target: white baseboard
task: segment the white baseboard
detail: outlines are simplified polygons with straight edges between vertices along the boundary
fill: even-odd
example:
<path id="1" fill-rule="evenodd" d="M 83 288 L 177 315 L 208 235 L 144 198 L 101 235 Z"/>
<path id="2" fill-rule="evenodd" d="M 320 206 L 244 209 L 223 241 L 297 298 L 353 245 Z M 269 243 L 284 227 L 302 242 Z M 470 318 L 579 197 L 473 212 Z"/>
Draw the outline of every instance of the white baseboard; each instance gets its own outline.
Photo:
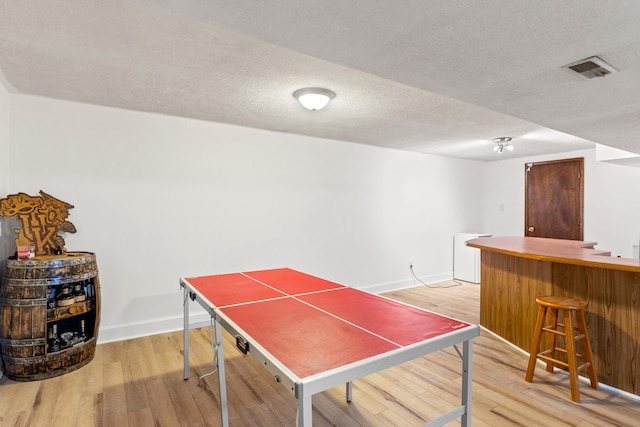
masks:
<path id="1" fill-rule="evenodd" d="M 183 318 L 181 315 L 168 318 L 150 320 L 150 321 L 125 324 L 116 326 L 106 327 L 101 327 L 99 331 L 98 344 L 100 344 L 131 339 L 175 331 L 183 329 Z M 189 325 L 191 329 L 210 325 L 210 316 L 204 312 L 190 315 Z"/>
<path id="2" fill-rule="evenodd" d="M 391 282 L 373 285 L 360 288 L 361 290 L 376 294 L 395 291 L 415 287 L 424 284 L 430 284 L 453 279 L 453 273 L 451 272 L 433 275 L 418 277 L 419 280 L 413 279 L 395 282 Z"/>

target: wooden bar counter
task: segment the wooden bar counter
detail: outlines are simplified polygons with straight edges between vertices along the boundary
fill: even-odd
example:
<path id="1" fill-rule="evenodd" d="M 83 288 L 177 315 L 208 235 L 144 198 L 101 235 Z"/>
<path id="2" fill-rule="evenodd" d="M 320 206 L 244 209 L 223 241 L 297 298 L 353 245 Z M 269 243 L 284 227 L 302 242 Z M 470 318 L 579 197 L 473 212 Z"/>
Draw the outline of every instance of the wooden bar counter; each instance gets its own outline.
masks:
<path id="1" fill-rule="evenodd" d="M 593 352 L 595 368 L 600 382 L 640 396 L 640 260 L 611 257 L 609 253 L 593 249 L 596 243 L 588 242 L 528 237 L 494 237 L 469 240 L 466 245 L 481 249 L 481 281 L 480 324 L 529 353 L 537 314 L 536 297 L 542 295 L 559 295 L 586 300 L 588 304 L 586 315 L 587 325 Z"/>

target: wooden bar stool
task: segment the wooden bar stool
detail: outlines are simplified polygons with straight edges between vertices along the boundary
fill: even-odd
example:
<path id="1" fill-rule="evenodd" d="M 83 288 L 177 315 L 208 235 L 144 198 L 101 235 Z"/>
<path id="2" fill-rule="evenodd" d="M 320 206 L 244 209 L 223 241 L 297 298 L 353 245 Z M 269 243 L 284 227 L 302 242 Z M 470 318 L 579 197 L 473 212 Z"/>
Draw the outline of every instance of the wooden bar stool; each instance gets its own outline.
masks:
<path id="1" fill-rule="evenodd" d="M 540 305 L 530 353 L 529 361 L 525 379 L 528 383 L 532 381 L 537 357 L 547 363 L 547 372 L 553 372 L 554 365 L 558 365 L 568 369 L 571 389 L 571 399 L 576 402 L 580 401 L 578 373 L 586 368 L 588 373 L 591 387 L 598 390 L 598 383 L 595 370 L 593 365 L 591 348 L 587 331 L 584 313 L 587 303 L 583 301 L 564 297 L 550 296 L 539 296 L 535 301 Z M 540 341 L 543 332 L 551 333 L 546 351 L 539 352 Z M 550 322 L 549 326 L 544 326 L 547 310 L 550 310 Z M 557 337 L 564 337 L 564 348 L 557 346 Z M 576 340 L 581 343 L 582 354 L 576 352 Z M 563 311 L 563 317 L 559 320 L 558 311 Z M 577 358 L 582 359 L 584 363 L 577 365 Z M 576 322 L 572 316 L 575 312 Z M 557 356 L 563 355 L 562 360 Z"/>

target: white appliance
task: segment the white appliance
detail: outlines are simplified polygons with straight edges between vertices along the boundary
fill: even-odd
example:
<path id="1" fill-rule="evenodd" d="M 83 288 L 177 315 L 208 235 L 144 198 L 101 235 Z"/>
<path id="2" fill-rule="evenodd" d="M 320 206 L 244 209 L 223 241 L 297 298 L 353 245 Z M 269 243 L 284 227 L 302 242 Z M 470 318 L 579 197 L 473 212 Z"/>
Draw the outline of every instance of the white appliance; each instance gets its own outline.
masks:
<path id="1" fill-rule="evenodd" d="M 487 238 L 493 236 L 490 234 L 466 233 L 458 233 L 454 235 L 454 279 L 475 283 L 480 283 L 480 251 L 479 249 L 466 246 L 466 241 L 478 238 Z"/>

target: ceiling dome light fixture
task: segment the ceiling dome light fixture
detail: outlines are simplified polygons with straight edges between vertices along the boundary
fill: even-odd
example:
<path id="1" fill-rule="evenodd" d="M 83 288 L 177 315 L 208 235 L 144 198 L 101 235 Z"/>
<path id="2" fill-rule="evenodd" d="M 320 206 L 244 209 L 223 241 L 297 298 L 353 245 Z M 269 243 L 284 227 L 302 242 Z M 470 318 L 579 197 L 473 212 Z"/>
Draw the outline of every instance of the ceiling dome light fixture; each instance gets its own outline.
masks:
<path id="1" fill-rule="evenodd" d="M 502 153 L 505 149 L 509 151 L 513 151 L 513 146 L 508 143 L 513 139 L 510 137 L 500 137 L 498 138 L 493 139 L 493 142 L 497 145 L 494 147 L 494 151 L 498 153 Z"/>
<path id="2" fill-rule="evenodd" d="M 329 102 L 329 101 L 335 97 L 335 93 L 327 89 L 314 87 L 312 88 L 304 88 L 296 90 L 293 95 L 306 109 L 314 111 L 324 108 Z"/>

